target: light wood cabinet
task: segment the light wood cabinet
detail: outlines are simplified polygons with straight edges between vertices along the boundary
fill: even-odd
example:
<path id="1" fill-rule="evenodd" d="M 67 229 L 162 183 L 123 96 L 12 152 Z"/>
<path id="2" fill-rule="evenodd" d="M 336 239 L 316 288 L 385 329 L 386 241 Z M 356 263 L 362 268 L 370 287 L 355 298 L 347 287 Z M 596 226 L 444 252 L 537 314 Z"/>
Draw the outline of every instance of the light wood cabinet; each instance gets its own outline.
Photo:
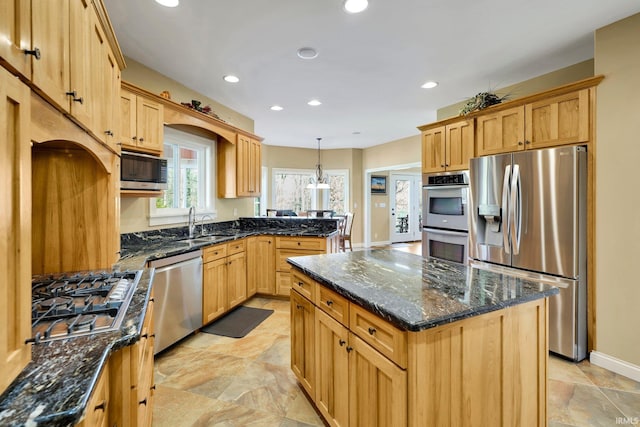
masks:
<path id="1" fill-rule="evenodd" d="M 96 383 L 86 407 L 85 415 L 81 422 L 77 425 L 80 427 L 106 427 L 110 425 L 109 420 L 110 403 L 109 370 L 108 361 L 104 367 Z"/>
<path id="2" fill-rule="evenodd" d="M 428 129 L 422 131 L 422 173 L 428 173 L 469 169 L 468 168 L 469 159 L 474 156 L 475 141 L 474 120 L 470 119 Z"/>
<path id="3" fill-rule="evenodd" d="M 29 285 L 32 276 L 31 259 L 31 176 L 30 119 L 31 113 L 29 88 L 0 66 L 0 167 L 0 229 L 3 237 L 0 241 L 0 299 L 7 314 L 0 324 L 0 363 L 3 368 L 0 377 L 0 394 L 9 385 L 29 362 L 31 358 L 31 346 L 25 342 L 31 335 L 31 289 Z"/>
<path id="4" fill-rule="evenodd" d="M 120 92 L 120 136 L 123 149 L 161 155 L 163 151 L 163 106 L 160 104 L 123 88 Z"/>
<path id="5" fill-rule="evenodd" d="M 297 292 L 291 292 L 291 367 L 294 373 L 306 391 L 310 396 L 314 396 L 315 390 L 315 309 L 312 303 L 306 298 Z"/>
<path id="6" fill-rule="evenodd" d="M 492 114 L 478 116 L 476 119 L 477 128 L 476 135 L 477 153 L 481 156 L 516 151 L 524 149 L 525 134 L 524 129 L 524 105 L 496 112 Z"/>
<path id="7" fill-rule="evenodd" d="M 247 300 L 247 274 L 246 239 L 241 239 L 228 244 L 214 245 L 203 249 L 203 323 L 206 324 L 221 316 L 243 302 Z"/>
<path id="8" fill-rule="evenodd" d="M 3 34 L 6 38 L 0 45 L 0 56 L 8 66 L 29 79 L 32 75 L 31 68 L 32 56 L 25 54 L 24 49 L 31 47 L 31 0 L 3 0 L 0 4 L 0 34 Z"/>
<path id="9" fill-rule="evenodd" d="M 248 239 L 247 246 L 247 275 L 248 297 L 250 297 L 256 293 L 274 295 L 275 293 L 275 236 L 255 236 Z"/>
<path id="10" fill-rule="evenodd" d="M 249 197 L 259 197 L 261 193 L 261 142 L 241 133 L 236 133 L 236 142 L 232 143 L 225 140 L 221 141 L 216 145 L 218 170 L 217 174 L 218 196 L 222 198 Z"/>
<path id="11" fill-rule="evenodd" d="M 290 257 L 330 253 L 336 245 L 332 245 L 332 238 L 316 237 L 299 237 L 277 236 L 276 241 L 276 295 L 289 296 L 291 285 L 291 266 L 286 260 Z"/>

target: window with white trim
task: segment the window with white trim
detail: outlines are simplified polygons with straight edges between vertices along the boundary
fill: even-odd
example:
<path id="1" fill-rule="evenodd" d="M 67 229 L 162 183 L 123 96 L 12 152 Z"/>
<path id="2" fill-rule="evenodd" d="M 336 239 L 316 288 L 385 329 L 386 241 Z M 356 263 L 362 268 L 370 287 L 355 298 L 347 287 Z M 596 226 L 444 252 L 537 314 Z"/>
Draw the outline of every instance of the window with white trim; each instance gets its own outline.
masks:
<path id="1" fill-rule="evenodd" d="M 150 210 L 149 225 L 175 224 L 187 221 L 188 211 L 191 206 L 195 206 L 197 215 L 208 214 L 211 218 L 215 218 L 213 190 L 216 184 L 213 179 L 212 166 L 215 162 L 215 140 L 205 138 L 171 128 L 165 126 L 164 133 L 164 156 L 168 161 L 168 180 L 167 187 L 162 196 L 150 200 Z"/>
<path id="2" fill-rule="evenodd" d="M 273 168 L 272 173 L 272 186 L 271 209 L 292 210 L 297 213 L 320 208 L 320 199 L 324 208 L 333 209 L 337 214 L 342 214 L 347 211 L 348 206 L 349 170 L 328 170 L 323 172 L 331 188 L 327 190 L 315 190 L 306 188 L 308 184 L 315 182 L 316 171 L 312 169 L 281 169 Z"/>
<path id="3" fill-rule="evenodd" d="M 349 191 L 349 171 L 345 169 L 343 170 L 328 170 L 324 171 L 324 174 L 330 187 L 329 191 L 323 191 L 323 197 L 324 205 L 329 207 L 327 208 L 333 210 L 336 214 L 341 215 L 348 211 Z"/>

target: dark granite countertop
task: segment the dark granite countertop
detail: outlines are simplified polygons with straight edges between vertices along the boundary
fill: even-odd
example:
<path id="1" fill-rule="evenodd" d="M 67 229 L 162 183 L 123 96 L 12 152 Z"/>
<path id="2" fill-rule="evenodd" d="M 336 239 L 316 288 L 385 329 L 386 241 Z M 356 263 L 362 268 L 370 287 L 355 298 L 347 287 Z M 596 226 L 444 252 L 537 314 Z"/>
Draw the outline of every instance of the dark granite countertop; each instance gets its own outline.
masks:
<path id="1" fill-rule="evenodd" d="M 153 279 L 153 269 L 144 270 L 125 315 L 120 330 L 111 332 L 101 332 L 93 335 L 46 342 L 32 345 L 32 360 L 5 392 L 0 397 L 0 426 L 44 426 L 51 427 L 75 425 L 83 416 L 90 395 L 109 355 L 120 348 L 130 345 L 139 340 Z"/>
<path id="2" fill-rule="evenodd" d="M 352 252 L 288 258 L 288 262 L 298 268 L 321 284 L 333 290 L 404 330 L 418 331 L 522 303 L 557 294 L 558 289 L 549 285 L 432 258 L 424 259 L 420 256 L 393 250 L 367 250 Z"/>

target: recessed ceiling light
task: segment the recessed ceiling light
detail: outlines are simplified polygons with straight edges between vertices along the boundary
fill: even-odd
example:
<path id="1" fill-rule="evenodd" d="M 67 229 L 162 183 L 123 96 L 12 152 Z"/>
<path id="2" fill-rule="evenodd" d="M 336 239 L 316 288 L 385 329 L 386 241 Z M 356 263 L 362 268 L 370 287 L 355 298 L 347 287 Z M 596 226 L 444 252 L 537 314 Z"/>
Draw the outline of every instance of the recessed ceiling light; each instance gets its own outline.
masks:
<path id="1" fill-rule="evenodd" d="M 355 131 L 351 133 L 354 135 L 359 135 L 362 133 L 359 131 Z"/>
<path id="2" fill-rule="evenodd" d="M 347 12 L 352 13 L 359 13 L 365 10 L 368 6 L 368 1 L 366 0 L 345 0 L 344 4 L 344 8 Z"/>
<path id="3" fill-rule="evenodd" d="M 313 99 L 308 102 L 308 105 L 313 106 L 318 106 L 322 104 L 319 100 L 315 99 Z"/>
<path id="4" fill-rule="evenodd" d="M 297 56 L 303 59 L 315 59 L 318 55 L 317 51 L 313 48 L 309 47 L 304 47 L 297 50 Z"/>
<path id="5" fill-rule="evenodd" d="M 271 110 L 276 111 L 282 111 L 283 109 L 283 107 L 278 105 L 274 105 L 270 107 Z"/>
<path id="6" fill-rule="evenodd" d="M 226 75 L 222 78 L 227 82 L 231 83 L 235 83 L 239 82 L 239 78 L 237 76 L 233 75 Z"/>
<path id="7" fill-rule="evenodd" d="M 179 0 L 154 0 L 158 3 L 163 6 L 168 7 L 177 7 L 179 4 Z"/>
<path id="8" fill-rule="evenodd" d="M 436 88 L 434 87 L 438 86 L 438 83 L 434 81 L 429 81 L 425 83 L 420 87 L 427 89 Z"/>

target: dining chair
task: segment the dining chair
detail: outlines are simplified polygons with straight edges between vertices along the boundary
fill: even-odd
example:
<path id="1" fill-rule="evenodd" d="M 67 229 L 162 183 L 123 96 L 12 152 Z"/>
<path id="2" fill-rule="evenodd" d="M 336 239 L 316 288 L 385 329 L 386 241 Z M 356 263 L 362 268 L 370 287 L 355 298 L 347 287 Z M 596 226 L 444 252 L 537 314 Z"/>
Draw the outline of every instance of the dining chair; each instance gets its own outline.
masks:
<path id="1" fill-rule="evenodd" d="M 346 243 L 348 240 L 349 244 L 350 251 L 353 251 L 352 247 L 351 236 L 351 232 L 353 224 L 354 213 L 350 212 L 346 212 L 343 219 L 339 233 L 339 247 L 342 252 L 346 252 Z"/>

